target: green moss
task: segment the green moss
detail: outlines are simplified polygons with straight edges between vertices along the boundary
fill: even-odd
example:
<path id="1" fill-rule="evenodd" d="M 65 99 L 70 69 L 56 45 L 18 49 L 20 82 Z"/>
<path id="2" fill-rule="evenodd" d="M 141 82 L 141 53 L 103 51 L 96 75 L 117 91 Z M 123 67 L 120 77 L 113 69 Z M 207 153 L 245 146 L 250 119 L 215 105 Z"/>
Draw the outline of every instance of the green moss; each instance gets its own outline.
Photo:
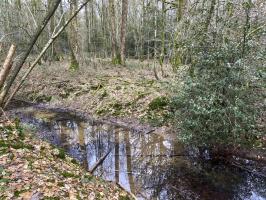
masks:
<path id="1" fill-rule="evenodd" d="M 44 197 L 43 200 L 60 200 L 60 198 L 58 197 Z"/>
<path id="2" fill-rule="evenodd" d="M 128 195 L 124 196 L 120 195 L 119 198 L 119 200 L 130 200 L 130 197 Z"/>
<path id="3" fill-rule="evenodd" d="M 120 103 L 117 102 L 113 104 L 112 108 L 114 108 L 116 110 L 121 110 L 123 107 L 124 106 Z"/>
<path id="4" fill-rule="evenodd" d="M 56 156 L 61 159 L 65 159 L 66 157 L 65 150 L 61 148 L 57 149 L 59 150 L 59 154 L 57 155 Z"/>
<path id="5" fill-rule="evenodd" d="M 47 182 L 54 183 L 55 183 L 55 179 L 48 179 Z"/>
<path id="6" fill-rule="evenodd" d="M 65 178 L 77 178 L 78 176 L 72 173 L 65 171 L 63 173 L 62 171 L 62 176 Z"/>
<path id="7" fill-rule="evenodd" d="M 4 178 L 0 178 L 0 183 L 7 183 L 11 181 L 10 179 Z"/>
<path id="8" fill-rule="evenodd" d="M 148 106 L 149 108 L 149 110 L 160 110 L 165 107 L 169 104 L 169 99 L 167 97 L 163 96 L 162 97 L 158 97 L 154 99 L 150 102 Z"/>
<path id="9" fill-rule="evenodd" d="M 104 108 L 99 108 L 101 109 L 96 110 L 96 114 L 100 115 L 104 115 L 110 112 L 109 110 Z"/>
<path id="10" fill-rule="evenodd" d="M 117 65 L 121 65 L 122 63 L 121 59 L 121 55 L 119 54 L 113 59 L 112 60 L 112 64 Z"/>
<path id="11" fill-rule="evenodd" d="M 17 197 L 21 196 L 19 195 L 26 192 L 28 190 L 16 190 L 14 193 L 15 198 L 16 197 Z"/>
<path id="12" fill-rule="evenodd" d="M 90 182 L 93 178 L 93 176 L 85 175 L 84 176 L 81 180 L 81 182 L 86 183 Z"/>
<path id="13" fill-rule="evenodd" d="M 13 141 L 12 143 L 2 140 L 0 140 L 0 146 L 4 148 L 6 147 L 7 148 L 11 148 L 9 147 L 16 149 L 28 149 L 33 150 L 34 148 L 33 146 L 28 144 L 24 144 L 23 142 L 19 141 Z"/>
<path id="14" fill-rule="evenodd" d="M 57 186 L 58 185 L 60 187 L 64 187 L 65 183 L 63 182 L 58 182 Z"/>
<path id="15" fill-rule="evenodd" d="M 79 68 L 79 64 L 74 56 L 71 56 L 71 59 L 69 69 L 72 71 L 77 71 Z"/>
<path id="16" fill-rule="evenodd" d="M 79 164 L 77 160 L 73 159 L 72 158 L 71 163 L 78 165 Z"/>
<path id="17" fill-rule="evenodd" d="M 106 90 L 105 89 L 101 95 L 100 99 L 104 99 L 103 98 L 108 96 L 108 94 Z"/>

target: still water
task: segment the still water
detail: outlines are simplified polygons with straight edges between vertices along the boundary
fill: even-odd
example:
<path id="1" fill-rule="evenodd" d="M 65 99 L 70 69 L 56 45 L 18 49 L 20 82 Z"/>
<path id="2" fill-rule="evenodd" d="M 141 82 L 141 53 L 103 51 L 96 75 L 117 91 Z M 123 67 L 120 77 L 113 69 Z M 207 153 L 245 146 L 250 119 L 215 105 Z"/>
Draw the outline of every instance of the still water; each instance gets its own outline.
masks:
<path id="1" fill-rule="evenodd" d="M 78 160 L 86 169 L 90 170 L 97 161 L 108 152 L 110 152 L 102 164 L 94 171 L 94 175 L 99 176 L 106 180 L 115 181 L 127 190 L 133 193 L 139 199 L 176 199 L 193 200 L 197 199 L 216 200 L 266 200 L 266 179 L 222 163 L 203 162 L 191 157 L 186 156 L 184 148 L 175 138 L 174 135 L 163 133 L 154 133 L 146 134 L 139 132 L 134 132 L 110 125 L 100 123 L 96 123 L 91 120 L 86 120 L 66 112 L 55 111 L 28 107 L 16 111 L 15 115 L 20 117 L 22 122 L 34 125 L 38 131 L 38 136 L 49 141 L 54 144 L 63 148 L 68 152 L 68 154 Z"/>

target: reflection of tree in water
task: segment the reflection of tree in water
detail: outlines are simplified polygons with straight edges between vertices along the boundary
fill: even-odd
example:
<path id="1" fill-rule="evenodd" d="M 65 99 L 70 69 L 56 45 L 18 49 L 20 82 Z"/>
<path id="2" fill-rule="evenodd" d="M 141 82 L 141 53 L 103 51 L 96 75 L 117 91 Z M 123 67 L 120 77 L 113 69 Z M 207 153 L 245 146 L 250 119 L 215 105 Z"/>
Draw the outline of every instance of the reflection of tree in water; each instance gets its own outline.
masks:
<path id="1" fill-rule="evenodd" d="M 115 180 L 118 184 L 119 182 L 119 170 L 120 172 L 119 167 L 119 143 L 120 145 L 119 140 L 119 131 L 115 130 L 115 153 L 114 157 L 115 155 Z"/>
<path id="2" fill-rule="evenodd" d="M 84 137 L 84 129 L 80 126 L 79 122 L 77 122 L 69 120 L 64 120 L 66 121 L 58 121 L 56 125 L 57 127 L 56 132 L 60 139 L 59 138 L 61 146 L 70 154 L 70 155 L 74 157 L 82 163 L 86 158 L 86 151 Z"/>
<path id="3" fill-rule="evenodd" d="M 132 161 L 131 146 L 129 136 L 130 133 L 127 130 L 125 133 L 125 138 L 126 152 L 126 156 L 127 172 L 129 181 L 130 189 L 133 194 L 135 193 L 135 185 L 133 176 L 132 165 Z"/>
<path id="4" fill-rule="evenodd" d="M 115 128 L 111 126 L 83 124 L 68 120 L 57 122 L 56 140 L 74 157 L 84 162 L 87 166 L 91 166 L 112 147 L 112 151 L 101 166 L 98 168 L 96 174 L 109 180 L 113 180 L 121 183 L 128 189 L 139 197 L 150 199 L 224 199 L 264 199 L 255 197 L 266 197 L 266 181 L 259 178 L 253 177 L 246 173 L 241 172 L 237 169 L 228 167 L 221 164 L 212 165 L 209 163 L 202 163 L 186 159 L 185 157 L 169 157 L 166 155 L 171 155 L 178 154 L 183 151 L 183 147 L 175 142 L 166 140 L 161 136 L 154 134 L 148 134 L 134 133 Z"/>

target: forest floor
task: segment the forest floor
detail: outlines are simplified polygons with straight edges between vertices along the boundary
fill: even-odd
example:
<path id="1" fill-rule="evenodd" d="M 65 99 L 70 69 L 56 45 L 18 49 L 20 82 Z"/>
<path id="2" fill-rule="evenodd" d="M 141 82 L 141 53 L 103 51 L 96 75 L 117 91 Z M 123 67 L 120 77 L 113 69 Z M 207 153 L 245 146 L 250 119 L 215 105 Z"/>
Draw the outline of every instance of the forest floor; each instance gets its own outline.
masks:
<path id="1" fill-rule="evenodd" d="M 177 83 L 178 77 L 172 72 L 172 68 L 168 66 L 164 66 L 164 77 L 161 76 L 160 66 L 157 66 L 157 72 L 160 79 L 156 81 L 152 63 L 129 60 L 127 66 L 111 65 L 109 60 L 101 60 L 87 61 L 88 64 L 83 64 L 78 71 L 73 72 L 69 71 L 68 67 L 69 63 L 65 61 L 42 64 L 35 69 L 32 73 L 19 92 L 16 98 L 38 103 L 46 103 L 51 106 L 72 109 L 88 113 L 94 118 L 109 119 L 115 119 L 130 123 L 146 123 L 155 126 L 167 126 L 167 119 L 169 110 L 167 106 L 171 92 L 171 84 Z M 182 69 L 180 72 L 175 74 L 182 74 Z"/>
<path id="2" fill-rule="evenodd" d="M 48 199 L 46 200 L 69 199 L 73 200 L 80 199 L 120 199 L 127 200 L 131 199 L 129 194 L 113 183 L 105 181 L 92 175 L 86 171 L 72 159 L 64 153 L 64 151 L 56 148 L 44 141 L 38 139 L 28 132 L 20 130 L 20 128 L 10 121 L 4 120 L 6 121 L 1 121 L 0 144 L 0 199 L 36 199 Z"/>

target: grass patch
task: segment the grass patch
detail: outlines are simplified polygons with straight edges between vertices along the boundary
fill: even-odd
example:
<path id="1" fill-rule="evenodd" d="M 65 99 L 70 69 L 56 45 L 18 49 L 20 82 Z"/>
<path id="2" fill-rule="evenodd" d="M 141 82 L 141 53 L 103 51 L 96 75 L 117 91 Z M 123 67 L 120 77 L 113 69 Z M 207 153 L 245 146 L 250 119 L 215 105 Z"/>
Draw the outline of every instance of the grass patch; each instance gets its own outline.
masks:
<path id="1" fill-rule="evenodd" d="M 169 103 L 169 99 L 167 97 L 163 96 L 159 97 L 158 97 L 154 99 L 150 102 L 148 106 L 149 108 L 149 110 L 160 110 L 167 106 Z"/>
<path id="2" fill-rule="evenodd" d="M 77 178 L 78 176 L 72 173 L 65 171 L 64 172 L 63 171 L 61 175 L 65 178 Z"/>
<path id="3" fill-rule="evenodd" d="M 20 195 L 21 194 L 27 192 L 29 190 L 24 190 L 26 189 L 22 190 L 17 190 L 14 192 L 14 196 L 18 198 Z"/>
<path id="4" fill-rule="evenodd" d="M 0 183 L 7 183 L 11 182 L 11 180 L 6 178 L 0 178 Z"/>
<path id="5" fill-rule="evenodd" d="M 44 197 L 43 200 L 60 200 L 60 198 L 58 197 Z"/>
<path id="6" fill-rule="evenodd" d="M 130 200 L 130 197 L 128 195 L 124 196 L 120 195 L 119 198 L 119 200 Z"/>
<path id="7" fill-rule="evenodd" d="M 55 156 L 61 159 L 65 159 L 66 158 L 66 154 L 64 149 L 60 148 L 58 148 L 59 152 L 58 155 Z"/>
<path id="8" fill-rule="evenodd" d="M 92 182 L 93 176 L 88 175 L 84 175 L 84 176 L 81 180 L 81 182 L 86 183 L 90 182 L 91 180 Z"/>
<path id="9" fill-rule="evenodd" d="M 74 159 L 72 159 L 71 162 L 72 163 L 76 165 L 79 165 L 78 161 Z"/>
<path id="10" fill-rule="evenodd" d="M 8 142 L 4 140 L 0 140 L 0 145 L 2 148 L 6 148 L 21 149 L 27 149 L 32 150 L 35 148 L 32 145 L 28 144 L 24 144 L 24 143 L 19 141 L 15 141 L 11 143 L 12 142 Z"/>

